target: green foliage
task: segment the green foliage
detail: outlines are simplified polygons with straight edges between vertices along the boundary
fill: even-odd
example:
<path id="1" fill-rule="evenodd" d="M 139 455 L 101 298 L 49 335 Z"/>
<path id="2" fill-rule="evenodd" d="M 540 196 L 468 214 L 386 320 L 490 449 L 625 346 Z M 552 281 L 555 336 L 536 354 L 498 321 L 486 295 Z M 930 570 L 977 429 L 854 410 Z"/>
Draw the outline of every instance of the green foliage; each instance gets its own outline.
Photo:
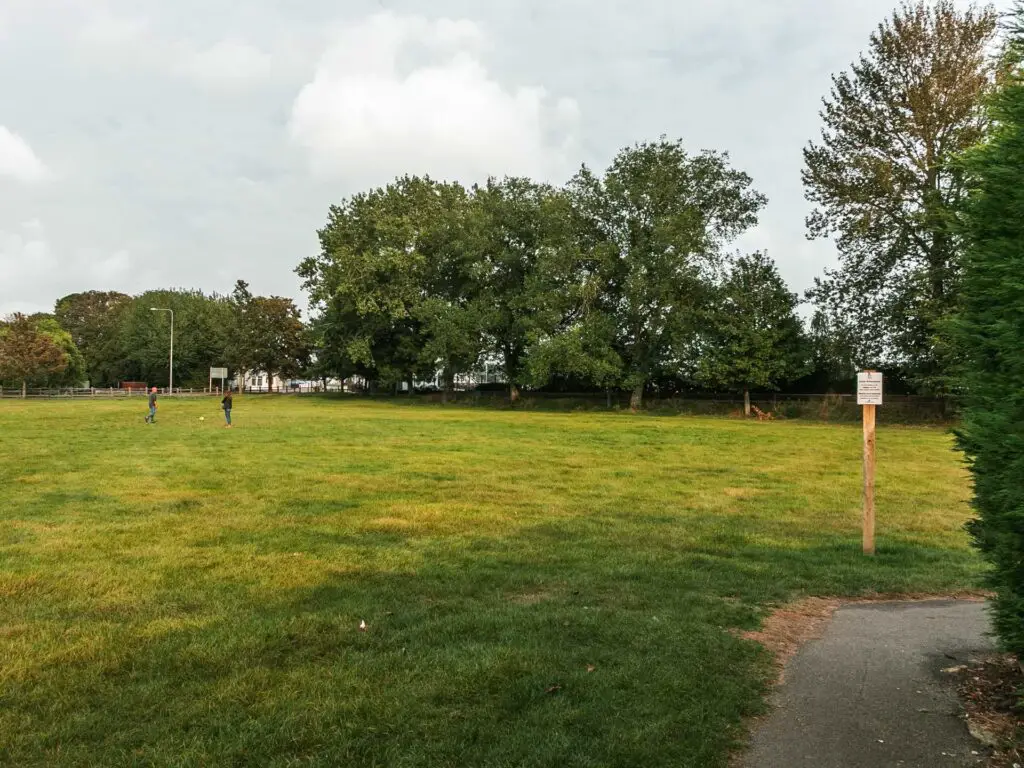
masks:
<path id="1" fill-rule="evenodd" d="M 601 387 L 624 386 L 634 390 L 635 406 L 655 373 L 683 374 L 687 368 L 680 355 L 691 350 L 712 295 L 723 246 L 754 224 L 765 198 L 752 190 L 750 177 L 729 167 L 727 155 L 706 152 L 690 157 L 678 142 L 663 140 L 624 149 L 601 179 L 584 167 L 563 191 L 514 177 L 470 189 L 409 176 L 331 207 L 327 224 L 320 232 L 321 253 L 302 262 L 298 269 L 317 311 L 318 356 L 328 367 L 358 372 L 384 384 L 441 372 L 449 390 L 456 375 L 473 370 L 485 356 L 502 361 L 514 399 L 521 385 L 543 386 L 552 376 L 571 376 Z"/>
<path id="2" fill-rule="evenodd" d="M 40 329 L 37 323 L 22 314 L 14 314 L 0 324 L 0 381 L 10 385 L 20 385 L 23 390 L 29 385 L 38 386 L 46 384 L 65 373 L 69 367 L 69 353 L 73 348 L 73 342 L 68 349 L 62 348 L 61 341 L 56 332 Z"/>
<path id="3" fill-rule="evenodd" d="M 959 442 L 969 457 L 974 482 L 977 519 L 971 527 L 978 545 L 993 567 L 995 629 L 1006 648 L 1024 658 L 1024 345 L 1024 109 L 1024 79 L 1018 70 L 991 102 L 990 113 L 995 127 L 988 142 L 968 155 L 967 166 L 978 182 L 965 214 L 965 230 L 969 245 L 964 263 L 961 315 L 953 326 L 963 362 L 964 412 Z M 1024 31 L 1020 27 L 1014 32 L 1013 44 L 1024 47 Z M 1024 11 L 1017 9 L 1017 21 L 1024 26 Z"/>
<path id="4" fill-rule="evenodd" d="M 225 359 L 234 373 L 259 371 L 266 374 L 272 388 L 274 375 L 284 378 L 295 378 L 308 367 L 311 351 L 310 338 L 301 320 L 301 314 L 292 300 L 280 297 L 260 297 L 252 295 L 245 281 L 238 280 L 229 303 L 232 314 L 229 335 L 225 342 Z"/>
<path id="5" fill-rule="evenodd" d="M 231 305 L 225 298 L 205 295 L 199 291 L 165 290 L 146 292 L 132 299 L 119 315 L 117 346 L 120 358 L 119 375 L 124 380 L 142 381 L 165 386 L 169 379 L 170 319 L 167 312 L 152 312 L 153 308 L 174 310 L 174 386 L 203 388 L 209 384 L 209 368 L 225 364 L 233 318 Z"/>
<path id="6" fill-rule="evenodd" d="M 536 340 L 553 338 L 571 308 L 571 298 L 564 290 L 572 281 L 573 255 L 575 251 L 570 202 L 562 191 L 521 178 L 508 178 L 501 181 L 489 180 L 486 185 L 473 190 L 471 214 L 474 239 L 472 243 L 479 264 L 481 303 L 486 309 L 483 331 L 490 343 L 488 351 L 501 360 L 514 397 L 518 389 L 536 379 L 536 372 L 547 365 L 544 361 L 527 359 Z"/>
<path id="7" fill-rule="evenodd" d="M 728 155 L 709 152 L 688 156 L 679 141 L 662 140 L 624 149 L 601 179 L 585 168 L 570 182 L 568 191 L 576 210 L 582 249 L 594 254 L 596 275 L 586 270 L 579 276 L 583 281 L 597 280 L 596 308 L 614 317 L 615 329 L 612 347 L 623 363 L 621 385 L 633 391 L 633 407 L 639 407 L 645 385 L 659 369 L 685 367 L 680 355 L 697 335 L 705 307 L 709 301 L 722 247 L 757 223 L 757 214 L 767 199 L 751 189 L 751 177 L 728 166 Z"/>
<path id="8" fill-rule="evenodd" d="M 87 377 L 93 386 L 114 386 L 125 380 L 167 383 L 170 359 L 170 316 L 164 312 L 152 312 L 153 308 L 174 310 L 174 369 L 176 386 L 199 388 L 208 385 L 209 368 L 227 366 L 235 371 L 259 370 L 286 377 L 298 375 L 308 364 L 310 337 L 292 300 L 279 297 L 253 297 L 244 282 L 240 280 L 231 298 L 182 290 L 153 290 L 134 297 L 118 293 L 92 292 L 68 295 L 57 302 L 54 318 L 70 336 L 63 338 L 53 320 L 46 327 L 60 345 L 69 351 L 69 368 L 60 383 L 76 383 Z M 82 362 L 70 351 L 76 345 L 81 352 Z"/>
<path id="9" fill-rule="evenodd" d="M 813 369 L 822 375 L 826 381 L 840 381 L 853 378 L 857 373 L 855 342 L 856 330 L 844 316 L 831 314 L 819 309 L 813 315 L 809 328 Z"/>
<path id="10" fill-rule="evenodd" d="M 279 376 L 283 378 L 293 378 L 299 375 L 308 363 L 309 350 L 305 328 L 301 320 L 301 314 L 292 300 L 284 297 L 257 297 L 254 303 L 253 314 L 256 320 L 257 342 L 255 353 L 256 369 L 270 374 Z"/>
<path id="11" fill-rule="evenodd" d="M 414 188 L 415 218 L 419 225 L 414 248 L 422 257 L 422 289 L 410 314 L 420 329 L 418 367 L 425 371 L 442 370 L 446 393 L 453 389 L 455 375 L 473 370 L 479 362 L 485 348 L 486 313 L 491 310 L 482 294 L 485 268 L 474 249 L 476 229 L 472 220 L 470 199 L 465 189 L 456 184 L 444 184 Z"/>
<path id="12" fill-rule="evenodd" d="M 923 391 L 940 394 L 949 390 L 947 348 L 941 337 L 944 319 L 957 310 L 963 242 L 955 226 L 956 211 L 966 196 L 968 180 L 956 157 L 983 139 L 987 125 L 981 102 L 994 81 L 994 62 L 989 51 L 995 35 L 997 15 L 991 6 L 960 11 L 953 0 L 904 2 L 871 36 L 868 52 L 852 65 L 850 72 L 837 75 L 821 116 L 826 124 L 820 142 L 806 148 L 803 178 L 808 199 L 817 207 L 807 222 L 812 237 L 837 237 L 841 266 L 818 281 L 810 294 L 833 326 L 843 326 L 857 366 L 899 366 L 915 379 Z"/>
<path id="13" fill-rule="evenodd" d="M 121 293 L 92 291 L 67 296 L 57 301 L 54 314 L 57 321 L 71 336 L 74 343 L 83 355 L 86 373 L 84 377 L 95 387 L 115 386 L 124 377 L 122 373 L 123 356 L 118 343 L 121 324 L 121 314 L 131 302 L 131 297 Z"/>
<path id="14" fill-rule="evenodd" d="M 304 261 L 297 270 L 319 312 L 320 339 L 342 345 L 325 356 L 361 369 L 371 378 L 390 384 L 443 370 L 447 381 L 475 366 L 484 348 L 484 319 L 480 296 L 480 271 L 474 257 L 473 229 L 469 223 L 469 200 L 466 190 L 458 184 L 441 184 L 428 178 L 404 177 L 385 187 L 357 195 L 330 209 L 327 226 L 320 231 L 321 253 Z"/>
<path id="15" fill-rule="evenodd" d="M 757 253 L 736 260 L 718 292 L 714 308 L 709 316 L 707 330 L 701 334 L 697 379 L 714 388 L 737 391 L 778 389 L 780 384 L 795 380 L 809 371 L 810 351 L 801 320 L 796 313 L 800 299 L 787 289 L 773 262 L 764 254 Z"/>
<path id="16" fill-rule="evenodd" d="M 600 313 L 592 313 L 551 336 L 547 337 L 532 346 L 528 360 L 529 382 L 539 388 L 545 385 L 555 376 L 588 381 L 599 387 L 608 388 L 617 386 L 622 379 L 623 363 L 614 346 L 615 331 L 614 318 Z"/>
<path id="17" fill-rule="evenodd" d="M 57 320 L 49 316 L 38 320 L 34 323 L 36 330 L 48 337 L 61 351 L 64 356 L 65 367 L 63 371 L 51 375 L 41 382 L 45 387 L 78 387 L 84 385 L 88 380 L 87 368 L 85 359 L 69 332 L 60 326 Z"/>

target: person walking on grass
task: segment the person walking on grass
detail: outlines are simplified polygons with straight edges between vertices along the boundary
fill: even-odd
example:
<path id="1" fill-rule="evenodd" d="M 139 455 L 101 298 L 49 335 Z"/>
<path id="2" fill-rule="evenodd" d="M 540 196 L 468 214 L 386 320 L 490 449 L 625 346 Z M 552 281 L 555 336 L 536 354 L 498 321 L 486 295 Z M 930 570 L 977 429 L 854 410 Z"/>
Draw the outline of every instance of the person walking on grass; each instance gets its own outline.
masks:
<path id="1" fill-rule="evenodd" d="M 230 389 L 228 389 L 222 401 L 222 407 L 224 411 L 226 423 L 225 428 L 232 428 L 231 417 L 231 413 L 233 402 L 232 393 Z"/>
<path id="2" fill-rule="evenodd" d="M 145 420 L 146 422 L 151 424 L 155 423 L 155 419 L 157 410 L 157 387 L 152 387 L 148 400 L 149 409 L 149 413 Z"/>

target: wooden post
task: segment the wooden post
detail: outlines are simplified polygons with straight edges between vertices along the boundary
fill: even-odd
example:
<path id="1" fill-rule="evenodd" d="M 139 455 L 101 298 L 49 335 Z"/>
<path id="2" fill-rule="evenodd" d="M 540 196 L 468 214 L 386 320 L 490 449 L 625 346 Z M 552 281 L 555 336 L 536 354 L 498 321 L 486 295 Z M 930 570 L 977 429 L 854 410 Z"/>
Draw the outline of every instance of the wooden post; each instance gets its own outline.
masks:
<path id="1" fill-rule="evenodd" d="M 858 373 L 857 380 L 857 402 L 863 409 L 864 477 L 863 506 L 863 552 L 870 556 L 875 554 L 875 500 L 874 496 L 876 457 L 876 408 L 884 402 L 884 376 L 880 373 L 871 370 Z"/>
<path id="2" fill-rule="evenodd" d="M 875 503 L 874 505 L 876 430 L 876 405 L 863 405 L 864 469 L 864 498 L 863 521 L 863 550 L 866 555 L 875 555 Z"/>

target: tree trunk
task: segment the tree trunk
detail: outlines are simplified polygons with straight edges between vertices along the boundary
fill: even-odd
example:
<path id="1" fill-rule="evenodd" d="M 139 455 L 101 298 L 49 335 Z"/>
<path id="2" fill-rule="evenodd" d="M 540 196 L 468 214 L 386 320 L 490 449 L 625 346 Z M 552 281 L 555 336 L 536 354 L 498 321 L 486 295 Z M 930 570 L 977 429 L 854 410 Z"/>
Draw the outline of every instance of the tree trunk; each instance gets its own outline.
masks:
<path id="1" fill-rule="evenodd" d="M 455 377 L 454 373 L 450 368 L 446 368 L 444 372 L 443 393 L 442 402 L 446 405 L 449 401 L 449 397 L 454 394 L 454 381 Z"/>
<path id="2" fill-rule="evenodd" d="M 397 398 L 399 394 L 401 384 L 397 379 L 394 383 L 394 397 Z"/>
<path id="3" fill-rule="evenodd" d="M 522 356 L 517 346 L 512 344 L 506 344 L 503 351 L 504 363 L 504 370 L 509 383 L 509 398 L 510 404 L 515 405 L 520 399 L 521 393 L 517 383 L 522 373 L 520 364 Z"/>
<path id="4" fill-rule="evenodd" d="M 609 387 L 606 391 L 606 404 L 609 411 L 612 407 L 612 399 L 611 390 Z"/>
<path id="5" fill-rule="evenodd" d="M 744 388 L 744 412 L 746 417 L 750 417 L 751 413 L 750 393 L 748 388 Z"/>
<path id="6" fill-rule="evenodd" d="M 644 390 L 644 384 L 639 384 L 634 387 L 631 395 L 630 404 L 631 411 L 636 412 L 642 407 Z"/>
<path id="7" fill-rule="evenodd" d="M 27 397 L 27 381 L 23 379 L 22 386 L 22 399 L 26 399 Z"/>

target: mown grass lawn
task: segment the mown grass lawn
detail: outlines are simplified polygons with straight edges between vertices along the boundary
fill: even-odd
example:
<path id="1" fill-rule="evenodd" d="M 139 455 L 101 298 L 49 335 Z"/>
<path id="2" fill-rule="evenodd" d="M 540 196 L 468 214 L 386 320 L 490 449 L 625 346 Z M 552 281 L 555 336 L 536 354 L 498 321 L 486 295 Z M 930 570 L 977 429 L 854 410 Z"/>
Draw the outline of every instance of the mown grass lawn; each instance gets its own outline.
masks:
<path id="1" fill-rule="evenodd" d="M 0 765 L 35 766 L 723 766 L 744 733 L 744 717 L 760 711 L 771 668 L 766 654 L 736 632 L 756 627 L 767 606 L 802 595 L 854 595 L 866 592 L 937 592 L 977 586 L 981 567 L 962 531 L 970 486 L 948 435 L 939 429 L 884 427 L 879 434 L 879 556 L 871 561 L 860 554 L 860 431 L 850 426 L 600 414 L 558 414 L 403 406 L 360 401 L 236 398 L 236 430 L 222 430 L 216 401 L 162 401 L 158 425 L 146 426 L 142 402 L 0 402 Z"/>

